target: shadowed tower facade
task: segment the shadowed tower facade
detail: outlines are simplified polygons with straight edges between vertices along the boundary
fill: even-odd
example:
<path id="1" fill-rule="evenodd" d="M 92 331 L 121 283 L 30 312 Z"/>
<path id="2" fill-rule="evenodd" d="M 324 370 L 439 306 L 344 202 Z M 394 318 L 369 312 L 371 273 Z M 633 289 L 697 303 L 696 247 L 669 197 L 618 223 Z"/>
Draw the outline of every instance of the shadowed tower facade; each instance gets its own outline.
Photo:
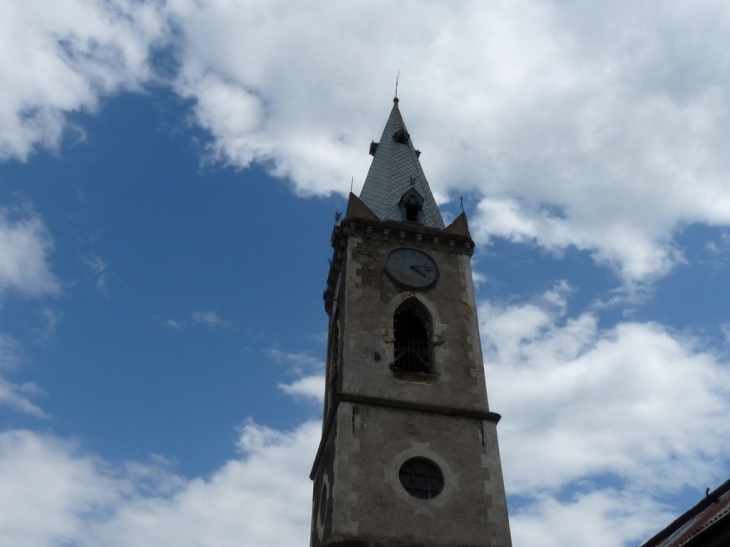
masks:
<path id="1" fill-rule="evenodd" d="M 500 415 L 489 411 L 470 262 L 474 246 L 464 213 L 445 226 L 402 118 L 396 98 L 380 141 L 369 146 L 373 160 L 360 196 L 350 194 L 346 216 L 334 229 L 331 242 L 334 249 L 324 298 L 329 320 L 329 334 L 322 438 L 311 474 L 314 484 L 311 546 L 392 546 L 507 547 L 511 544 L 496 428 Z"/>

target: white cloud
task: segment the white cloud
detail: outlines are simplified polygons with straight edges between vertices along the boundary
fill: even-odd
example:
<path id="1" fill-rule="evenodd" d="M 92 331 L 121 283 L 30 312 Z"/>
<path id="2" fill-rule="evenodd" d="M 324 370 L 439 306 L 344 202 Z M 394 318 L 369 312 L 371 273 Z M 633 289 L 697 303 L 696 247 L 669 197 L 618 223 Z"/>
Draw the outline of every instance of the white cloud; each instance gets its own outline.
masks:
<path id="1" fill-rule="evenodd" d="M 730 365 L 702 345 L 700 341 L 653 323 L 624 322 L 607 329 L 599 329 L 597 316 L 588 313 L 566 318 L 564 302 L 557 295 L 563 288 L 533 302 L 508 305 L 482 304 L 479 310 L 491 407 L 504 416 L 499 428 L 507 492 L 526 501 L 513 516 L 515 535 L 528 546 L 543 531 L 544 545 L 583 544 L 579 537 L 603 538 L 598 545 L 621 545 L 624 541 L 641 539 L 668 522 L 664 497 L 680 491 L 719 483 L 730 469 L 730 423 Z M 565 495 L 574 492 L 567 502 Z"/>
<path id="2" fill-rule="evenodd" d="M 596 317 L 588 312 L 573 318 L 565 316 L 571 288 L 563 281 L 531 302 L 511 305 L 482 304 L 479 310 L 486 358 L 486 370 L 492 408 L 505 416 L 500 424 L 500 442 L 507 489 L 517 502 L 510 515 L 515 547 L 539 543 L 547 547 L 592 544 L 598 547 L 616 547 L 648 537 L 672 518 L 665 498 L 683 489 L 715 484 L 726 477 L 730 403 L 728 367 L 695 340 L 652 323 L 623 323 L 609 329 L 599 330 Z M 321 431 L 321 423 L 309 422 L 290 432 L 275 431 L 248 421 L 241 426 L 240 458 L 228 461 L 206 478 L 183 479 L 172 474 L 165 461 L 116 467 L 80 451 L 75 444 L 37 433 L 13 431 L 0 434 L 0 543 L 35 547 L 64 542 L 85 546 L 136 547 L 150 545 L 237 545 L 243 536 L 250 546 L 307 545 L 312 489 L 307 476 Z M 279 387 L 289 394 L 312 399 L 321 395 L 322 376 L 309 375 Z M 272 355 L 303 370 L 322 365 L 308 354 L 272 351 Z M 50 490 L 33 486 L 40 481 L 54 485 Z"/>
<path id="3" fill-rule="evenodd" d="M 270 349 L 266 353 L 278 362 L 285 363 L 291 367 L 293 372 L 298 374 L 302 374 L 306 371 L 323 371 L 325 367 L 325 363 L 321 358 L 313 356 L 310 352 L 306 351 L 298 352 L 286 352 L 276 349 Z"/>
<path id="4" fill-rule="evenodd" d="M 170 318 L 164 321 L 164 325 L 172 328 L 179 329 L 185 328 L 187 326 L 206 326 L 212 329 L 215 328 L 225 328 L 230 327 L 232 323 L 221 318 L 217 312 L 206 310 L 191 312 L 189 316 L 190 321 L 188 322 Z"/>
<path id="5" fill-rule="evenodd" d="M 677 517 L 648 496 L 630 495 L 609 489 L 578 495 L 567 501 L 561 501 L 549 496 L 537 496 L 537 502 L 525 510 L 510 516 L 514 547 L 526 547 L 536 545 L 543 547 L 589 546 L 594 547 L 615 547 L 623 545 L 635 545 L 638 538 L 648 539 L 652 532 L 664 527 Z"/>
<path id="6" fill-rule="evenodd" d="M 22 208 L 0 207 L 0 295 L 10 289 L 29 296 L 36 296 L 58 293 L 59 285 L 49 268 L 48 256 L 53 249 L 53 242 L 41 218 L 26 207 Z"/>
<path id="7" fill-rule="evenodd" d="M 288 365 L 290 372 L 298 376 L 296 380 L 290 383 L 279 383 L 278 388 L 288 395 L 311 402 L 322 403 L 325 387 L 325 380 L 324 376 L 325 362 L 321 359 L 312 355 L 309 351 L 295 352 L 286 352 L 276 349 L 270 349 L 266 353 L 276 361 Z"/>
<path id="8" fill-rule="evenodd" d="M 180 69 L 170 80 L 175 92 L 192 100 L 195 121 L 211 133 L 210 158 L 242 168 L 259 161 L 277 176 L 289 178 L 299 194 L 346 193 L 352 174 L 362 183 L 368 166 L 367 143 L 380 136 L 395 75 L 401 70 L 401 105 L 435 192 L 442 199 L 474 190 L 480 205 L 471 225 L 482 244 L 496 236 L 557 249 L 573 246 L 588 251 L 600 263 L 615 269 L 627 284 L 653 280 L 684 260 L 672 237 L 689 224 L 730 225 L 730 189 L 725 180 L 728 171 L 730 59 L 724 53 L 725 38 L 730 30 L 730 8 L 723 2 L 597 1 L 587 10 L 582 4 L 536 0 L 442 3 L 420 1 L 353 3 L 229 0 L 111 1 L 58 0 L 50 9 L 43 0 L 4 1 L 0 12 L 1 70 L 7 76 L 0 103 L 0 157 L 26 158 L 35 145 L 55 147 L 64 131 L 66 112 L 95 109 L 100 97 L 126 89 L 140 89 L 154 77 L 149 54 L 157 44 L 175 50 Z"/>
<path id="9" fill-rule="evenodd" d="M 45 416 L 43 410 L 29 399 L 35 395 L 43 394 L 43 390 L 35 384 L 30 382 L 20 384 L 12 383 L 0 374 L 0 405 L 8 407 L 18 412 L 41 418 Z M 17 342 L 7 335 L 0 334 L 0 372 L 6 373 L 18 367 L 22 364 L 21 350 Z"/>
<path id="10" fill-rule="evenodd" d="M 3 1 L 0 8 L 0 71 L 3 75 L 3 85 L 0 89 L 0 125 L 3 129 L 0 139 L 0 159 L 11 158 L 26 159 L 36 145 L 54 149 L 62 137 L 66 124 L 66 113 L 79 110 L 94 111 L 101 97 L 122 90 L 135 90 L 152 76 L 149 64 L 150 47 L 164 36 L 167 22 L 160 14 L 161 3 L 151 0 L 132 1 L 122 0 L 55 0 L 51 3 L 41 0 Z"/>
<path id="11" fill-rule="evenodd" d="M 21 361 L 20 355 L 21 351 L 15 340 L 6 335 L 0 334 L 0 370 L 10 370 L 18 367 Z"/>
<path id="12" fill-rule="evenodd" d="M 28 204 L 11 207 L 0 207 L 0 297 L 11 291 L 28 297 L 38 297 L 50 294 L 57 294 L 60 290 L 59 285 L 49 266 L 49 256 L 53 248 L 53 242 L 41 218 L 33 212 Z M 35 383 L 27 382 L 18 384 L 9 380 L 4 376 L 0 376 L 0 404 L 22 413 L 37 417 L 45 417 L 43 410 L 31 401 L 31 397 L 43 393 Z M 6 375 L 8 371 L 17 367 L 22 362 L 21 349 L 14 339 L 6 334 L 0 333 L 0 373 Z M 52 329 L 59 316 L 46 308 L 40 311 L 46 322 L 45 329 L 39 333 L 41 337 Z"/>
<path id="13" fill-rule="evenodd" d="M 105 510 L 124 499 L 131 491 L 130 485 L 121 480 L 113 478 L 109 472 L 104 470 L 104 464 L 96 458 L 78 453 L 72 444 L 54 437 L 39 435 L 28 431 L 18 430 L 0 433 L 0 544 L 27 547 L 38 547 L 56 544 L 71 544 L 84 530 L 86 521 L 92 522 L 104 515 Z"/>
<path id="14" fill-rule="evenodd" d="M 278 388 L 287 394 L 296 397 L 300 397 L 307 400 L 318 403 L 322 402 L 324 396 L 325 384 L 325 378 L 321 375 L 313 375 L 300 378 L 290 384 L 282 383 L 278 383 Z"/>
<path id="15" fill-rule="evenodd" d="M 472 223 L 475 239 L 482 244 L 487 244 L 492 236 L 504 237 L 513 241 L 534 243 L 553 251 L 571 247 L 590 252 L 596 262 L 613 268 L 619 272 L 626 283 L 631 286 L 640 281 L 649 281 L 666 274 L 676 265 L 684 262 L 681 252 L 670 243 L 671 230 L 659 238 L 654 234 L 648 233 L 644 225 L 611 221 L 591 227 L 573 223 L 563 215 L 557 216 L 548 209 L 538 206 L 532 209 L 512 199 L 496 199 L 484 198 L 479 203 L 476 217 Z"/>
<path id="16" fill-rule="evenodd" d="M 722 333 L 725 339 L 725 344 L 730 347 L 730 323 L 723 323 L 719 325 L 720 330 Z"/>
<path id="17" fill-rule="evenodd" d="M 81 546 L 138 547 L 163 545 L 190 546 L 208 545 L 229 546 L 244 544 L 253 547 L 308 544 L 311 503 L 311 485 L 308 475 L 321 429 L 321 423 L 309 422 L 290 432 L 278 432 L 248 421 L 241 428 L 239 444 L 241 457 L 227 462 L 207 479 L 198 478 L 187 480 L 171 474 L 164 462 L 157 461 L 150 464 L 131 464 L 118 468 L 80 451 L 77 445 L 48 436 L 25 431 L 9 431 L 0 435 L 0 543 L 25 547 L 41 547 L 58 544 L 71 544 Z"/>
<path id="18" fill-rule="evenodd" d="M 181 71 L 174 85 L 181 95 L 194 99 L 197 121 L 212 132 L 214 155 L 240 167 L 262 160 L 278 175 L 290 177 L 300 193 L 345 192 L 351 173 L 361 182 L 367 170 L 366 144 L 381 133 L 386 107 L 382 100 L 392 89 L 392 76 L 401 70 L 401 103 L 437 195 L 472 189 L 482 196 L 479 213 L 472 223 L 483 242 L 493 235 L 533 241 L 548 248 L 576 247 L 590 251 L 599 262 L 615 268 L 627 282 L 644 281 L 666 273 L 683 258 L 671 242 L 675 230 L 688 223 L 730 224 L 730 191 L 725 181 L 730 134 L 727 130 L 729 65 L 722 46 L 730 26 L 727 6 L 717 1 L 689 5 L 681 2 L 597 2 L 588 10 L 574 3 L 516 2 L 460 2 L 458 6 L 409 1 L 387 6 L 389 18 L 379 17 L 385 4 L 269 3 L 178 0 L 170 5 L 182 32 Z"/>
<path id="19" fill-rule="evenodd" d="M 81 259 L 84 264 L 89 268 L 96 278 L 95 287 L 103 295 L 108 296 L 108 290 L 107 283 L 108 275 L 106 263 L 99 257 L 95 255 L 89 256 L 82 256 Z"/>
<path id="20" fill-rule="evenodd" d="M 0 376 L 0 405 L 4 405 L 22 413 L 40 418 L 46 415 L 39 406 L 30 401 L 29 396 L 40 394 L 44 391 L 33 383 L 28 382 L 21 384 L 15 384 L 8 381 Z"/>
<path id="21" fill-rule="evenodd" d="M 211 328 L 222 327 L 227 327 L 231 326 L 231 323 L 222 319 L 216 312 L 205 310 L 203 311 L 197 311 L 190 314 L 191 321 L 195 324 L 205 325 Z"/>
<path id="22" fill-rule="evenodd" d="M 111 518 L 93 527 L 80 545 L 106 545 L 113 547 L 164 545 L 194 546 L 207 545 L 233 546 L 242 543 L 254 547 L 308 544 L 311 503 L 311 484 L 308 477 L 322 424 L 308 423 L 289 433 L 275 431 L 249 422 L 243 426 L 239 443 L 241 459 L 228 461 L 207 480 L 197 479 L 190 480 L 171 497 L 149 497 L 119 506 Z"/>

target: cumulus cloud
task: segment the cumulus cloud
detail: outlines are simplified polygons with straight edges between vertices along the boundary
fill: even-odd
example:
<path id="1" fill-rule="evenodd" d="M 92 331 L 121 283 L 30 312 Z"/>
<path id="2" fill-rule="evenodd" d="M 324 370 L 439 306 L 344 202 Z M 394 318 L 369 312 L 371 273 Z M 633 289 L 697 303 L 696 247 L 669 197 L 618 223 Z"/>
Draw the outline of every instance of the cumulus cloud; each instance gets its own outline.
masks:
<path id="1" fill-rule="evenodd" d="M 287 394 L 298 398 L 302 398 L 320 404 L 323 400 L 325 388 L 325 379 L 323 375 L 312 375 L 300 378 L 293 382 L 288 384 L 284 383 L 279 383 L 277 387 Z"/>
<path id="2" fill-rule="evenodd" d="M 684 488 L 716 483 L 727 466 L 729 429 L 725 419 L 730 408 L 728 367 L 698 341 L 652 323 L 624 323 L 602 330 L 591 312 L 572 317 L 565 316 L 571 288 L 564 282 L 530 302 L 515 304 L 481 303 L 480 314 L 492 408 L 502 413 L 500 441 L 507 488 L 513 499 L 511 522 L 515 547 L 538 543 L 547 547 L 586 544 L 613 547 L 644 539 L 673 518 L 666 497 Z M 237 545 L 243 537 L 250 546 L 307 545 L 312 489 L 307 476 L 321 431 L 321 422 L 308 422 L 293 431 L 276 431 L 248 420 L 240 427 L 239 458 L 226 462 L 207 478 L 186 479 L 175 475 L 163 460 L 116 467 L 80 450 L 75 443 L 28 431 L 8 431 L 0 437 L 0 540 L 16 545 L 43 546 L 56 542 L 117 547 L 171 544 L 183 546 L 204 544 Z M 313 398 L 321 388 L 322 378 L 312 375 L 279 387 L 291 394 Z M 274 352 L 279 359 L 305 367 L 319 366 L 309 354 Z M 50 490 L 35 484 L 52 484 Z"/>
<path id="3" fill-rule="evenodd" d="M 60 290 L 58 282 L 49 267 L 49 256 L 53 248 L 53 242 L 41 218 L 27 205 L 8 207 L 0 207 L 0 296 L 6 296 L 6 293 L 11 292 L 27 297 L 38 297 L 51 294 L 57 294 Z M 32 397 L 39 395 L 43 391 L 35 384 L 30 382 L 14 383 L 7 378 L 8 373 L 23 363 L 21 346 L 9 335 L 0 333 L 0 404 L 21 413 L 37 417 L 46 416 L 41 408 L 31 401 Z M 47 309 L 43 309 L 40 313 L 46 320 L 46 328 L 39 333 L 41 337 L 53 327 L 58 315 Z"/>
<path id="4" fill-rule="evenodd" d="M 308 423 L 291 432 L 278 432 L 249 421 L 242 426 L 239 442 L 241 458 L 227 462 L 208 479 L 194 479 L 185 483 L 174 495 L 167 497 L 150 496 L 117 507 L 112 518 L 95 526 L 80 544 L 89 546 L 102 544 L 114 547 L 169 544 L 183 547 L 212 544 L 224 546 L 240 545 L 241 541 L 254 547 L 285 545 L 304 545 L 308 544 L 311 503 L 311 485 L 308 474 L 316 450 L 321 424 Z"/>
<path id="5" fill-rule="evenodd" d="M 48 258 L 53 248 L 53 242 L 41 218 L 27 207 L 0 207 L 0 295 L 10 289 L 25 295 L 34 297 L 59 292 L 59 284 L 49 269 Z"/>
<path id="6" fill-rule="evenodd" d="M 308 351 L 298 352 L 286 352 L 276 349 L 270 349 L 266 353 L 276 361 L 287 365 L 290 372 L 299 377 L 291 383 L 280 382 L 277 387 L 285 393 L 294 397 L 316 403 L 322 403 L 325 387 L 325 381 L 324 374 L 325 364 L 323 360 L 312 355 Z"/>
<path id="7" fill-rule="evenodd" d="M 625 283 L 633 289 L 637 283 L 653 280 L 668 273 L 676 265 L 684 262 L 681 252 L 670 242 L 670 231 L 658 239 L 638 223 L 634 225 L 611 222 L 603 226 L 591 228 L 575 225 L 564 215 L 559 215 L 540 204 L 525 204 L 513 199 L 500 199 L 484 198 L 478 204 L 476 217 L 472 223 L 475 238 L 481 244 L 488 244 L 492 237 L 502 237 L 518 243 L 532 243 L 550 250 L 559 250 L 572 247 L 589 252 L 598 263 L 612 268 L 620 273 Z"/>
<path id="8" fill-rule="evenodd" d="M 79 110 L 95 111 L 101 97 L 122 90 L 137 90 L 151 77 L 150 56 L 152 46 L 165 35 L 167 22 L 160 12 L 161 4 L 154 0 L 131 1 L 123 0 L 57 0 L 51 3 L 41 0 L 3 1 L 0 12 L 0 71 L 4 76 L 0 96 L 0 125 L 3 129 L 0 139 L 0 159 L 14 158 L 25 160 L 37 145 L 52 149 L 58 146 L 67 124 L 67 113 Z"/>
<path id="9" fill-rule="evenodd" d="M 5 406 L 18 412 L 40 418 L 45 416 L 43 410 L 37 405 L 31 401 L 31 397 L 43 394 L 43 390 L 34 383 L 26 382 L 21 384 L 13 383 L 3 376 L 14 369 L 18 368 L 22 363 L 22 351 L 18 343 L 8 335 L 0 334 L 0 375 L 0 406 Z"/>
<path id="10" fill-rule="evenodd" d="M 592 312 L 566 316 L 572 288 L 565 281 L 529 302 L 505 304 L 485 302 L 479 306 L 491 407 L 504 415 L 499 427 L 506 486 L 512 498 L 511 519 L 515 547 L 539 543 L 548 547 L 590 543 L 600 547 L 616 547 L 645 538 L 672 519 L 668 500 L 679 490 L 718 483 L 728 466 L 729 367 L 698 340 L 653 323 L 624 322 L 602 330 Z M 321 422 L 308 422 L 293 431 L 278 431 L 248 421 L 240 427 L 239 457 L 224 463 L 207 478 L 181 478 L 163 461 L 114 466 L 82 451 L 77 444 L 39 433 L 11 430 L 0 435 L 0 543 L 39 546 L 65 542 L 82 546 L 198 545 L 202 544 L 237 545 L 243 537 L 250 546 L 307 545 L 312 489 L 307 477 L 321 431 Z M 302 373 L 301 379 L 279 387 L 287 393 L 311 399 L 321 395 L 322 376 Z M 304 372 L 322 365 L 308 353 L 271 351 L 272 356 Z"/>
<path id="11" fill-rule="evenodd" d="M 352 174 L 360 185 L 368 168 L 367 144 L 380 136 L 395 73 L 402 70 L 400 104 L 438 200 L 472 191 L 478 204 L 470 225 L 481 246 L 498 237 L 558 250 L 571 246 L 588 252 L 631 284 L 657 278 L 685 260 L 673 234 L 692 222 L 721 227 L 730 224 L 728 170 L 730 60 L 724 47 L 730 27 L 730 8 L 720 1 L 597 1 L 589 4 L 529 0 L 444 3 L 416 1 L 355 3 L 156 0 L 11 0 L 0 4 L 0 68 L 5 78 L 0 94 L 0 159 L 26 159 L 36 147 L 57 148 L 72 111 L 95 111 L 101 98 L 125 90 L 140 90 L 155 77 L 151 54 L 158 45 L 174 50 L 179 67 L 167 83 L 190 102 L 194 121 L 210 133 L 209 159 L 242 168 L 259 161 L 305 196 L 347 191 Z M 500 430 L 508 491 L 521 501 L 513 515 L 514 545 L 618 544 L 641 537 L 669 521 L 661 502 L 674 489 L 716 483 L 728 466 L 728 364 L 698 340 L 655 323 L 625 322 L 601 329 L 596 312 L 565 316 L 570 289 L 565 283 L 530 303 L 514 304 L 485 303 L 480 307 L 491 405 L 504 415 Z M 206 479 L 182 480 L 162 465 L 135 464 L 118 470 L 71 443 L 37 433 L 13 431 L 0 434 L 0 543 L 12 545 L 191 545 L 203 543 L 262 545 L 305 544 L 308 533 L 310 485 L 305 478 L 319 434 L 319 424 L 306 424 L 293 432 L 277 432 L 248 422 L 241 430 L 241 458 L 226 463 Z M 54 245 L 41 219 L 31 211 L 0 209 L 0 291 L 40 297 L 60 290 L 47 262 Z M 321 396 L 323 362 L 306 353 L 271 352 L 299 377 L 278 387 L 288 394 L 313 399 Z M 38 387 L 0 379 L 0 403 L 31 415 L 43 415 L 31 399 Z M 165 323 L 173 329 L 192 324 L 222 327 L 230 324 L 212 311 L 200 311 Z M 724 235 L 706 249 L 719 256 L 727 251 Z"/>
<path id="12" fill-rule="evenodd" d="M 237 166 L 264 161 L 275 175 L 289 177 L 301 194 L 343 192 L 353 172 L 361 183 L 367 168 L 366 144 L 380 135 L 386 108 L 381 98 L 391 90 L 393 74 L 402 69 L 401 104 L 434 189 L 441 198 L 471 189 L 481 198 L 473 224 L 482 244 L 495 235 L 557 249 L 572 246 L 590 251 L 599 262 L 616 269 L 626 282 L 646 281 L 666 273 L 683 258 L 671 239 L 678 228 L 689 223 L 724 224 L 730 223 L 730 192 L 725 180 L 729 139 L 727 89 L 730 64 L 721 47 L 730 25 L 726 6 L 720 2 L 687 3 L 597 2 L 589 10 L 571 3 L 549 3 L 538 0 L 465 2 L 454 5 L 408 1 L 386 6 L 390 17 L 380 18 L 384 4 L 274 3 L 237 2 L 180 0 L 170 5 L 181 30 L 180 71 L 173 85 L 180 94 L 194 100 L 196 121 L 211 132 L 213 156 Z"/>
<path id="13" fill-rule="evenodd" d="M 31 401 L 29 397 L 43 393 L 42 389 L 34 383 L 28 382 L 20 384 L 15 384 L 0 376 L 0 404 L 11 408 L 19 412 L 40 418 L 46 416 L 42 409 Z"/>
<path id="14" fill-rule="evenodd" d="M 17 430 L 0 433 L 0 544 L 38 547 L 55 544 L 72 544 L 84 529 L 86 520 L 92 521 L 104 514 L 105 509 L 123 500 L 124 496 L 131 493 L 130 485 L 113 477 L 105 470 L 102 462 L 92 456 L 80 454 L 71 443 L 52 437 L 35 434 L 29 431 Z"/>
<path id="15" fill-rule="evenodd" d="M 140 90 L 148 81 L 166 81 L 177 94 L 190 100 L 194 121 L 210 133 L 208 159 L 242 168 L 259 161 L 274 175 L 289 179 L 298 194 L 347 193 L 351 175 L 361 184 L 368 169 L 367 143 L 380 136 L 395 75 L 401 70 L 401 106 L 438 200 L 472 191 L 479 204 L 472 225 L 481 245 L 496 236 L 556 249 L 572 246 L 590 252 L 599 263 L 613 268 L 627 284 L 653 280 L 682 262 L 683 256 L 674 239 L 676 231 L 689 224 L 730 225 L 730 187 L 725 183 L 728 170 L 730 62 L 723 47 L 730 28 L 729 8 L 722 2 L 598 1 L 588 9 L 579 4 L 538 0 L 443 3 L 408 0 L 392 5 L 381 0 L 369 3 L 213 1 L 59 0 L 50 8 L 40 0 L 4 2 L 0 16 L 0 40 L 7 42 L 0 64 L 7 81 L 0 103 L 0 157 L 26 158 L 35 146 L 55 147 L 61 138 L 69 111 L 96 109 L 100 97 L 124 90 Z M 152 55 L 159 46 L 175 53 L 175 71 L 156 76 Z"/>
<path id="16" fill-rule="evenodd" d="M 572 317 L 565 316 L 565 285 L 532 302 L 504 305 L 483 302 L 479 310 L 491 407 L 505 416 L 499 424 L 507 491 L 522 503 L 513 515 L 516 534 L 530 545 L 540 530 L 552 529 L 545 537 L 544 545 L 561 545 L 576 522 L 581 522 L 582 533 L 603 538 L 601 545 L 617 545 L 647 537 L 668 520 L 663 499 L 684 489 L 695 489 L 721 481 L 729 468 L 730 430 L 726 417 L 730 414 L 730 365 L 696 339 L 654 323 L 623 322 L 605 330 L 598 327 L 598 317 L 588 312 Z"/>
<path id="17" fill-rule="evenodd" d="M 311 503 L 311 485 L 308 475 L 321 429 L 321 423 L 309 422 L 290 432 L 275 431 L 248 420 L 241 428 L 238 445 L 240 457 L 225 463 L 208 478 L 185 479 L 172 473 L 164 461 L 113 466 L 81 450 L 77 444 L 28 431 L 11 431 L 0 434 L 0 531 L 0 544 L 36 547 L 59 544 L 86 546 L 134 547 L 158 545 L 198 546 L 215 544 L 223 547 L 244 544 L 253 547 L 308 544 Z"/>
<path id="18" fill-rule="evenodd" d="M 639 538 L 647 539 L 647 530 L 659 530 L 676 517 L 649 496 L 630 495 L 611 489 L 575 495 L 567 501 L 562 501 L 550 496 L 537 496 L 536 503 L 510 517 L 513 543 L 517 547 L 525 547 L 536 545 L 543 547 L 561 547 L 570 546 L 615 547 L 622 545 L 635 545 Z"/>

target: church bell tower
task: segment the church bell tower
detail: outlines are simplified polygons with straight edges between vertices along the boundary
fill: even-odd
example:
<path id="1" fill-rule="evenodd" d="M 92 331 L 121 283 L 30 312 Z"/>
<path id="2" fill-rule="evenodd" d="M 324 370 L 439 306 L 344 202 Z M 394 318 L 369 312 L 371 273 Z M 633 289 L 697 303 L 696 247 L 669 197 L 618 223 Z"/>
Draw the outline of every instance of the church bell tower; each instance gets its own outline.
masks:
<path id="1" fill-rule="evenodd" d="M 500 416 L 489 410 L 470 262 L 474 246 L 464 213 L 445 227 L 399 110 L 397 97 L 380 141 L 369 146 L 373 160 L 360 196 L 350 194 L 346 214 L 332 234 L 333 256 L 323 300 L 330 319 L 322 438 L 310 477 L 314 482 L 311 547 L 386 547 L 446 546 L 451 547 L 509 547 L 511 543 L 496 429 Z"/>

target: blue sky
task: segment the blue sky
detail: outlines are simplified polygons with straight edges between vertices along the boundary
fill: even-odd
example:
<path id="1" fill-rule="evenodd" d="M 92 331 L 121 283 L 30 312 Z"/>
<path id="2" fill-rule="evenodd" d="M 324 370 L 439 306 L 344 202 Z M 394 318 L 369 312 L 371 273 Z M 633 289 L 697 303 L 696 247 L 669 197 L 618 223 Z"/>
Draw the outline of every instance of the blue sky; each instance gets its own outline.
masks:
<path id="1" fill-rule="evenodd" d="M 0 10 L 0 479 L 0 543 L 22 546 L 307 545 L 311 492 L 308 474 L 319 436 L 326 317 L 322 301 L 335 211 L 343 211 L 351 182 L 358 193 L 367 172 L 369 142 L 379 138 L 391 106 L 395 75 L 400 71 L 400 107 L 446 222 L 464 205 L 477 246 L 473 259 L 490 405 L 501 414 L 500 441 L 515 546 L 638 545 L 730 475 L 729 261 L 730 255 L 729 64 L 725 54 L 730 12 L 721 2 L 599 2 L 586 6 L 542 1 L 353 3 L 159 0 L 29 0 L 5 2 Z"/>

